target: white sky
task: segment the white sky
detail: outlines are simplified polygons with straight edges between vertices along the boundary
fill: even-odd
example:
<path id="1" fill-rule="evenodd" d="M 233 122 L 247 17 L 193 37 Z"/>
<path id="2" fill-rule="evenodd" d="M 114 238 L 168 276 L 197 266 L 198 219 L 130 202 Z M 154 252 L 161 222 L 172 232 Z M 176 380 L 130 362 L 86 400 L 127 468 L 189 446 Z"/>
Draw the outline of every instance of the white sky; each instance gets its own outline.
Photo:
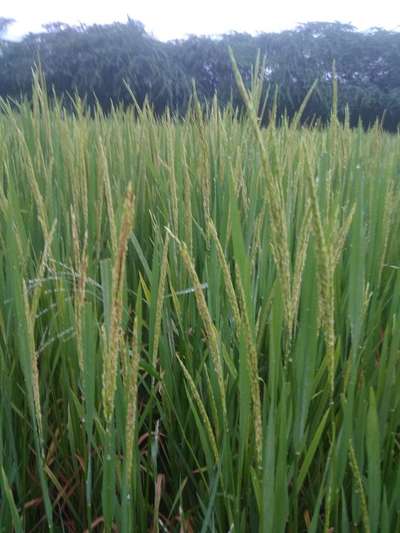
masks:
<path id="1" fill-rule="evenodd" d="M 30 31 L 40 31 L 42 23 L 60 21 L 72 24 L 81 23 L 109 23 L 115 21 L 126 21 L 128 15 L 133 19 L 139 20 L 144 23 L 146 30 L 158 38 L 164 40 L 183 37 L 189 34 L 218 34 L 231 31 L 245 31 L 251 33 L 262 31 L 279 31 L 295 27 L 297 23 L 312 21 L 332 21 L 349 22 L 362 30 L 374 26 L 378 26 L 393 30 L 400 30 L 400 2 L 396 0 L 315 0 L 275 0 L 271 2 L 259 0 L 140 0 L 88 0 L 0 0 L 0 16 L 17 19 L 17 23 L 10 28 L 8 37 L 18 37 Z"/>

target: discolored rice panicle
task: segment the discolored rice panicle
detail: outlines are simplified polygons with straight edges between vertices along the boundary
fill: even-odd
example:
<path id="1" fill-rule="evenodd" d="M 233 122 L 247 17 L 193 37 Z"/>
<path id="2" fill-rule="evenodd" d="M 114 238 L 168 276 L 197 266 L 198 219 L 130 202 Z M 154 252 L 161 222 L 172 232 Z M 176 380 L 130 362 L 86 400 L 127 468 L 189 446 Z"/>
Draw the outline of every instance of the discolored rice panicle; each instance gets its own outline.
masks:
<path id="1" fill-rule="evenodd" d="M 289 251 L 288 232 L 285 203 L 284 202 L 281 184 L 271 169 L 268 153 L 265 146 L 261 131 L 259 122 L 255 108 L 241 77 L 236 61 L 230 49 L 230 56 L 233 68 L 236 83 L 247 110 L 249 119 L 258 144 L 260 148 L 260 152 L 263 172 L 264 172 L 268 211 L 271 218 L 272 242 L 273 254 L 280 280 L 283 297 L 283 304 L 285 308 L 285 316 L 288 333 L 293 322 L 291 302 L 291 271 Z"/>
<path id="2" fill-rule="evenodd" d="M 110 229 L 111 243 L 112 249 L 114 256 L 117 252 L 117 233 L 115 217 L 114 212 L 110 178 L 107 159 L 102 141 L 100 138 L 98 149 L 98 164 L 101 178 L 104 185 L 104 189 L 105 193 L 108 216 L 108 221 Z"/>
<path id="3" fill-rule="evenodd" d="M 192 210 L 191 187 L 191 182 L 186 155 L 185 146 L 183 149 L 183 156 L 184 178 L 184 213 L 185 231 L 184 235 L 188 248 L 190 254 L 192 254 L 193 248 L 192 220 Z"/>
<path id="4" fill-rule="evenodd" d="M 310 209 L 307 209 L 300 232 L 299 241 L 295 263 L 293 277 L 293 282 L 291 296 L 291 310 L 290 314 L 291 322 L 289 331 L 291 339 L 294 335 L 294 331 L 299 304 L 301 288 L 302 276 L 305 264 L 311 229 Z"/>
<path id="5" fill-rule="evenodd" d="M 352 222 L 355 211 L 355 206 L 353 206 L 343 223 L 337 235 L 336 240 L 334 247 L 333 268 L 335 269 L 339 262 L 348 233 Z"/>
<path id="6" fill-rule="evenodd" d="M 349 445 L 349 462 L 356 486 L 356 491 L 360 498 L 362 515 L 362 519 L 364 524 L 365 532 L 367 533 L 371 533 L 371 529 L 369 519 L 368 511 L 368 507 L 361 474 L 357 460 L 352 440 L 350 440 Z"/>
<path id="7" fill-rule="evenodd" d="M 258 359 L 258 355 L 253 336 L 251 331 L 250 322 L 245 302 L 245 295 L 238 268 L 236 268 L 236 282 L 238 287 L 239 299 L 241 307 L 241 313 L 242 321 L 237 324 L 242 324 L 248 353 L 248 366 L 250 375 L 251 387 L 251 394 L 253 406 L 254 424 L 257 461 L 257 465 L 261 470 L 262 464 L 263 436 L 262 411 L 259 382 Z"/>
<path id="8" fill-rule="evenodd" d="M 332 246 L 327 243 L 318 202 L 315 182 L 312 173 L 312 165 L 309 154 L 307 160 L 307 169 L 306 174 L 309 186 L 310 196 L 310 203 L 313 216 L 313 225 L 316 236 L 317 253 L 319 265 L 319 276 L 321 296 L 321 315 L 326 343 L 326 348 L 328 364 L 329 384 L 331 402 L 333 402 L 334 396 L 335 354 L 334 308 L 334 281 L 333 277 L 334 273 L 332 251 Z"/>
<path id="9" fill-rule="evenodd" d="M 177 353 L 176 356 L 184 374 L 191 392 L 194 401 L 196 405 L 199 410 L 200 416 L 204 424 L 207 433 L 209 438 L 210 444 L 214 457 L 215 462 L 218 463 L 219 457 L 218 449 L 215 437 L 210 421 L 203 403 L 199 394 L 196 386 L 190 374 L 184 365 Z"/>
<path id="10" fill-rule="evenodd" d="M 210 235 L 213 240 L 216 247 L 218 259 L 223 275 L 227 297 L 231 307 L 236 328 L 239 328 L 240 322 L 240 313 L 235 291 L 232 280 L 229 268 L 220 242 L 218 236 L 215 226 L 210 218 L 208 224 Z"/>
<path id="11" fill-rule="evenodd" d="M 107 348 L 104 356 L 102 394 L 104 415 L 107 422 L 109 424 L 113 415 L 119 352 L 122 340 L 121 322 L 122 314 L 122 290 L 124 281 L 126 254 L 128 240 L 133 224 L 133 212 L 134 198 L 131 184 L 129 184 L 124 204 L 121 227 L 119 237 L 117 254 L 114 263 L 112 275 L 112 299 L 110 332 L 107 338 Z"/>
<path id="12" fill-rule="evenodd" d="M 198 310 L 202 320 L 207 338 L 211 355 L 219 386 L 223 417 L 226 418 L 226 406 L 225 387 L 223 373 L 222 359 L 219 344 L 218 334 L 215 326 L 212 320 L 203 292 L 201 288 L 201 284 L 189 254 L 185 243 L 180 243 L 180 251 L 183 262 L 192 282 L 195 292 L 195 296 Z"/>
<path id="13" fill-rule="evenodd" d="M 127 406 L 126 425 L 125 436 L 126 458 L 127 466 L 126 464 L 127 479 L 130 480 L 132 472 L 133 450 L 137 424 L 137 407 L 138 381 L 140 357 L 140 346 L 138 346 L 139 331 L 138 330 L 138 320 L 135 316 L 133 331 L 131 346 L 132 353 L 129 359 L 129 365 L 127 385 Z"/>
<path id="14" fill-rule="evenodd" d="M 29 305 L 27 286 L 24 283 L 23 293 L 25 312 L 25 316 L 28 332 L 28 339 L 30 351 L 31 374 L 34 408 L 39 437 L 42 447 L 42 453 L 43 451 L 43 433 L 42 414 L 40 396 L 40 382 L 38 364 L 38 355 L 35 347 L 34 334 L 34 323 L 32 318 L 30 306 Z"/>
<path id="15" fill-rule="evenodd" d="M 154 367 L 156 367 L 158 350 L 161 330 L 161 324 L 163 305 L 164 301 L 165 287 L 167 275 L 168 263 L 168 253 L 170 234 L 166 233 L 162 256 L 160 274 L 157 297 L 156 312 L 154 330 L 153 350 L 151 359 Z"/>

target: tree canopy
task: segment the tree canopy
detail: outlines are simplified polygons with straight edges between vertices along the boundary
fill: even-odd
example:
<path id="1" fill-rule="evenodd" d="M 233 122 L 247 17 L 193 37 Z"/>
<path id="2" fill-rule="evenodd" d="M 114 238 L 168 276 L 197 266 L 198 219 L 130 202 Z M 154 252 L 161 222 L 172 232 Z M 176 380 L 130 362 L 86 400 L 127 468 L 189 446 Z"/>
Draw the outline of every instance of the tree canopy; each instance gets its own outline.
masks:
<path id="1" fill-rule="evenodd" d="M 257 52 L 266 57 L 265 79 L 268 87 L 278 91 L 277 104 L 279 114 L 286 113 L 290 118 L 296 112 L 314 81 L 318 83 L 303 116 L 304 121 L 326 121 L 330 115 L 332 95 L 332 75 L 334 62 L 339 89 L 338 114 L 342 120 L 348 105 L 350 122 L 354 125 L 360 120 L 366 127 L 379 119 L 387 130 L 396 131 L 400 122 L 400 33 L 376 28 L 362 33 L 349 24 L 316 22 L 299 25 L 296 29 L 277 33 L 262 33 L 255 36 L 241 33 L 231 33 L 216 38 L 192 36 L 184 40 L 162 42 L 147 33 L 141 23 L 130 19 L 124 24 L 70 26 L 61 22 L 46 25 L 41 33 L 27 35 L 19 43 L 5 40 L 5 30 L 12 20 L 0 17 L 0 96 L 14 98 L 31 95 L 33 66 L 41 65 L 49 90 L 61 96 L 76 93 L 85 98 L 89 106 L 99 103 L 107 112 L 111 104 L 126 104 L 131 101 L 131 95 L 124 84 L 128 84 L 138 104 L 142 105 L 146 98 L 158 114 L 168 108 L 175 112 L 184 112 L 192 93 L 194 80 L 197 94 L 202 102 L 210 101 L 217 93 L 221 106 L 232 100 L 239 102 L 234 82 L 228 52 L 229 45 L 233 50 L 244 79 L 250 81 L 252 68 Z"/>

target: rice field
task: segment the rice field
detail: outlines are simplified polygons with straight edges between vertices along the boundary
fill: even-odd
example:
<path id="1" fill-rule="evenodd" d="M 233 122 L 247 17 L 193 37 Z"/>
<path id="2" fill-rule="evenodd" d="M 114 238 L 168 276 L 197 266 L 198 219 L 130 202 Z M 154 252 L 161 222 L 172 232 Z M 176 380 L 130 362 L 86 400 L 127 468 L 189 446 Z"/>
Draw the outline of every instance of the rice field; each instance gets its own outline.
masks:
<path id="1" fill-rule="evenodd" d="M 393 533 L 400 529 L 400 136 L 385 134 L 378 125 L 366 132 L 338 122 L 334 106 L 329 127 L 300 127 L 300 116 L 275 126 L 273 105 L 269 126 L 261 129 L 256 116 L 263 91 L 256 75 L 249 93 L 237 78 L 247 110 L 240 116 L 231 106 L 222 111 L 215 101 L 204 114 L 195 98 L 183 120 L 169 114 L 157 119 L 149 107 L 90 114 L 77 98 L 74 113 L 65 113 L 60 101 L 49 103 L 42 80 L 35 76 L 33 101 L 14 106 L 2 102 L 0 133 L 0 531 L 119 532 L 370 532 Z"/>

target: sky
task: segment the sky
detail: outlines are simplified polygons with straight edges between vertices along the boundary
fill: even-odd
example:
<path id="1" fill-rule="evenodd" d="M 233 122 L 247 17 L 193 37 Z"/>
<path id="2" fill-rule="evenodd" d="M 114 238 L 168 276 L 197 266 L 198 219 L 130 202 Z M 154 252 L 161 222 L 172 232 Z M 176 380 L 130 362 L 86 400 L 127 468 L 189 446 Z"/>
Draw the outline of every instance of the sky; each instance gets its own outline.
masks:
<path id="1" fill-rule="evenodd" d="M 190 34 L 205 35 L 215 35 L 232 31 L 246 32 L 251 33 L 277 31 L 294 28 L 297 24 L 312 21 L 338 21 L 352 24 L 361 30 L 376 26 L 391 30 L 400 30 L 400 3 L 395 0 L 382 0 L 378 2 L 370 0 L 279 0 L 272 2 L 257 0 L 167 0 L 99 0 L 95 1 L 77 0 L 1 0 L 0 9 L 0 17 L 14 18 L 17 22 L 9 28 L 8 37 L 17 38 L 31 31 L 40 31 L 42 24 L 59 21 L 71 24 L 110 23 L 116 21 L 126 21 L 128 16 L 143 23 L 146 30 L 157 38 L 163 40 L 182 38 Z"/>

